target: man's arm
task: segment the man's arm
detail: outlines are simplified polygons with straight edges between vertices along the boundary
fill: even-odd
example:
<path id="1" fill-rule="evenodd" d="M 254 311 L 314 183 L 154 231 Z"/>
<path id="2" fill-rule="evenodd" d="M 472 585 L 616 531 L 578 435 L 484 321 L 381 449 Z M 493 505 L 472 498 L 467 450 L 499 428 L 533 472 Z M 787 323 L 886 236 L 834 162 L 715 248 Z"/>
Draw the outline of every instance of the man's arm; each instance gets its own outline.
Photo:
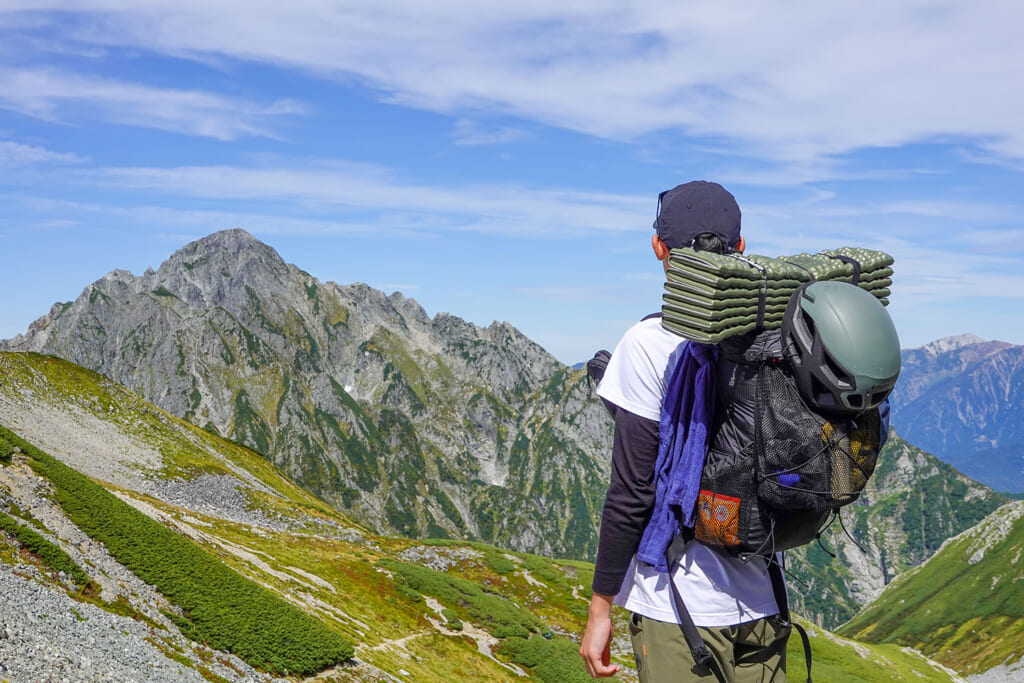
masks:
<path id="1" fill-rule="evenodd" d="M 596 678 L 612 676 L 620 670 L 619 665 L 610 665 L 610 645 L 612 638 L 611 610 L 614 596 L 618 591 L 638 546 L 653 506 L 655 490 L 654 468 L 658 452 L 658 422 L 640 417 L 620 408 L 615 411 L 615 425 L 610 484 L 603 510 L 592 595 L 587 625 L 580 651 L 589 674 Z"/>
<path id="2" fill-rule="evenodd" d="M 603 509 L 594 579 L 592 589 L 595 594 L 613 595 L 618 592 L 631 560 L 637 549 L 645 526 L 649 520 L 655 497 L 654 469 L 658 453 L 659 437 L 659 425 L 657 421 L 641 417 L 620 408 L 616 412 L 610 483 Z"/>

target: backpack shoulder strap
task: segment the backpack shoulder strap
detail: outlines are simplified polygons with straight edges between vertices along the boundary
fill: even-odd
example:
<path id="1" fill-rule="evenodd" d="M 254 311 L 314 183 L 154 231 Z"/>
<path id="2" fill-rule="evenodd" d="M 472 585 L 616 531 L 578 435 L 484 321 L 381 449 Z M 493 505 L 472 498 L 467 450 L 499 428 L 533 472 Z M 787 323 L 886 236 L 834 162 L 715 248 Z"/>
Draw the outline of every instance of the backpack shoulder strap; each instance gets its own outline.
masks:
<path id="1" fill-rule="evenodd" d="M 666 551 L 666 559 L 669 571 L 668 581 L 680 621 L 680 626 L 695 663 L 692 672 L 698 676 L 714 675 L 720 683 L 727 683 L 714 658 L 700 634 L 692 618 L 672 577 L 672 568 L 681 556 L 687 544 L 686 539 L 681 535 L 677 535 Z"/>
<path id="2" fill-rule="evenodd" d="M 773 591 L 779 611 L 779 617 L 782 626 L 791 628 L 797 631 L 801 639 L 804 653 L 807 672 L 806 683 L 812 683 L 811 672 L 812 658 L 808 636 L 805 629 L 799 624 L 792 620 L 790 614 L 788 596 L 783 577 L 783 569 L 779 562 L 778 557 L 773 555 L 768 561 L 768 569 Z M 785 647 L 783 640 L 779 647 Z"/>

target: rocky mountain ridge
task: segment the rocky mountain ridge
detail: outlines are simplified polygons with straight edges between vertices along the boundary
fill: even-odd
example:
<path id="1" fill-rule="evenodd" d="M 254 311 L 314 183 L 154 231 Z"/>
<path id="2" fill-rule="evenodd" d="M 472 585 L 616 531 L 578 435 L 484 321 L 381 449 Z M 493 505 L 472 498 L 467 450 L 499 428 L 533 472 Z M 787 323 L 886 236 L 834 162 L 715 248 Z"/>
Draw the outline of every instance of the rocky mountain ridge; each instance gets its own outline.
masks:
<path id="1" fill-rule="evenodd" d="M 115 270 L 86 288 L 75 302 L 58 305 L 3 348 L 50 353 L 97 371 L 125 385 L 162 408 L 263 453 L 291 477 L 346 512 L 384 532 L 418 536 L 473 538 L 554 555 L 586 557 L 596 548 L 596 522 L 606 480 L 611 424 L 602 407 L 590 398 L 590 387 L 582 372 L 572 372 L 506 322 L 479 328 L 445 312 L 430 318 L 416 302 L 397 293 L 388 296 L 363 284 L 321 283 L 242 230 L 228 230 L 193 242 L 141 276 Z"/>

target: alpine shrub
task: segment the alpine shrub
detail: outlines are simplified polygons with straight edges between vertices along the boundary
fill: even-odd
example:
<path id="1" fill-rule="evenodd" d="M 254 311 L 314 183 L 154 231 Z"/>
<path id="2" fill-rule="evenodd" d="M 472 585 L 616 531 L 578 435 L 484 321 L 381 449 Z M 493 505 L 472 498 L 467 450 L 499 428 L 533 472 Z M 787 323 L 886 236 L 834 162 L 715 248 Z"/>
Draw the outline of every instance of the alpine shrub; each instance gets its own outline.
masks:
<path id="1" fill-rule="evenodd" d="M 406 585 L 417 593 L 433 596 L 454 610 L 460 619 L 479 624 L 494 636 L 500 638 L 513 636 L 526 637 L 540 628 L 540 622 L 532 613 L 514 605 L 503 597 L 486 592 L 477 584 L 461 578 L 447 575 L 422 566 L 384 558 L 379 564 L 396 575 L 396 586 Z"/>
<path id="2" fill-rule="evenodd" d="M 73 580 L 77 585 L 84 587 L 89 584 L 90 578 L 74 560 L 60 548 L 46 539 L 31 528 L 19 524 L 11 517 L 4 513 L 0 512 L 0 529 L 14 536 L 22 547 L 37 557 L 46 566 L 56 572 L 63 572 Z"/>
<path id="3" fill-rule="evenodd" d="M 515 663 L 530 669 L 533 676 L 545 683 L 586 683 L 592 680 L 587 674 L 580 660 L 579 653 L 579 645 L 567 638 L 555 637 L 549 640 L 538 636 L 527 639 L 515 637 L 507 640 L 501 647 L 501 651 L 512 659 Z"/>

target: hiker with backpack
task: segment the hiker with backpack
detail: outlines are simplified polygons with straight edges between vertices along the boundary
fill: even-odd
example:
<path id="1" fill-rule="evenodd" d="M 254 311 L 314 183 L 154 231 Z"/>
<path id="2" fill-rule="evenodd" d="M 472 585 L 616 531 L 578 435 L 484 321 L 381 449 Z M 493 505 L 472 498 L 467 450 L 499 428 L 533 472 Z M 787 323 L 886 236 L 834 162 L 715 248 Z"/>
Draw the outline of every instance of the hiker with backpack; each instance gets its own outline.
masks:
<path id="1" fill-rule="evenodd" d="M 777 551 L 814 539 L 827 512 L 855 499 L 872 468 L 886 430 L 877 409 L 898 375 L 898 342 L 887 313 L 871 295 L 847 283 L 813 282 L 803 286 L 787 305 L 783 331 L 759 329 L 712 345 L 688 342 L 662 325 L 661 318 L 651 315 L 628 330 L 610 357 L 597 355 L 587 371 L 601 378 L 597 392 L 615 419 L 610 483 L 603 511 L 589 616 L 580 651 L 590 676 L 612 677 L 620 668 L 610 663 L 611 604 L 620 604 L 631 613 L 629 629 L 641 683 L 716 679 L 721 682 L 785 682 L 786 645 L 792 626 Z M 694 181 L 660 193 L 652 247 L 667 271 L 670 250 L 683 247 L 716 254 L 743 254 L 739 208 L 733 196 L 717 183 Z M 813 497 L 811 511 L 801 502 L 795 511 L 751 508 L 763 490 L 781 499 Z M 831 323 L 838 306 L 853 317 L 865 339 L 851 339 L 846 329 Z M 798 385 L 810 395 L 813 409 L 834 410 L 845 415 L 823 420 L 796 395 Z M 885 350 L 884 367 L 857 351 L 862 341 Z M 853 359 L 839 368 L 824 348 L 830 344 Z M 815 451 L 796 468 L 786 459 L 802 450 Z M 842 467 L 817 467 L 834 450 Z M 750 458 L 766 456 L 767 477 Z M 780 436 L 766 447 L 762 432 Z M 805 490 L 816 475 L 819 493 Z M 786 444 L 781 455 L 772 451 L 777 442 Z M 795 436 L 784 432 L 787 428 L 803 430 Z"/>

